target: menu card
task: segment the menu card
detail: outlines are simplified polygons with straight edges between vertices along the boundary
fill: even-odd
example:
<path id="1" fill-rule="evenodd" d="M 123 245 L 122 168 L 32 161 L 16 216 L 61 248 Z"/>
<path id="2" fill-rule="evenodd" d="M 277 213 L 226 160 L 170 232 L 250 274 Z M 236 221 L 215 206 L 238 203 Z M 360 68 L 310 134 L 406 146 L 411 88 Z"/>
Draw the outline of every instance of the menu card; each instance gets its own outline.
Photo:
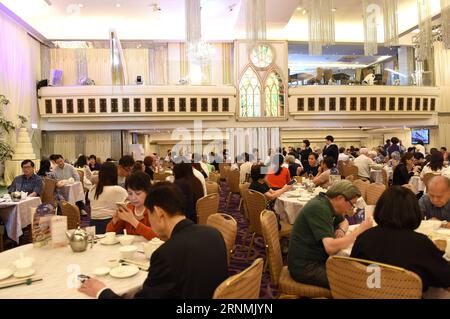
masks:
<path id="1" fill-rule="evenodd" d="M 53 248 L 60 247 L 64 247 L 68 244 L 68 240 L 66 235 L 67 227 L 68 229 L 67 222 L 67 216 L 53 216 L 51 220 L 51 236 L 52 246 Z"/>
<path id="2" fill-rule="evenodd" d="M 50 244 L 51 240 L 51 221 L 55 214 L 55 210 L 52 204 L 41 204 L 36 208 L 32 208 L 31 212 L 32 216 L 32 242 L 35 247 L 40 247 L 45 246 Z"/>

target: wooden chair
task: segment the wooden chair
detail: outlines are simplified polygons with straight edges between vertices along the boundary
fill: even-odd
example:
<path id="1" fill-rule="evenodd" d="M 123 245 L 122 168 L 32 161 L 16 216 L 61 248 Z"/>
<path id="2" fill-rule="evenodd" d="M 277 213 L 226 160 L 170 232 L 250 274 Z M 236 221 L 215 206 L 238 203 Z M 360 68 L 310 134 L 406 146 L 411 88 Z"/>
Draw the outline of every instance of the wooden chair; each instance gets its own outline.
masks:
<path id="1" fill-rule="evenodd" d="M 383 186 L 384 184 L 387 189 L 389 186 L 389 180 L 388 175 L 385 169 L 382 169 L 382 176 Z"/>
<path id="2" fill-rule="evenodd" d="M 332 256 L 327 260 L 326 267 L 327 275 L 330 285 L 333 298 L 338 299 L 420 299 L 422 295 L 422 283 L 420 277 L 416 274 L 405 269 L 371 261 L 341 256 Z M 371 272 L 369 267 L 377 267 Z M 378 282 L 376 277 L 378 273 Z M 369 285 L 373 283 L 373 287 Z"/>
<path id="3" fill-rule="evenodd" d="M 219 166 L 220 180 L 226 180 L 228 176 L 228 174 L 230 170 L 231 165 L 228 163 L 219 163 Z"/>
<path id="4" fill-rule="evenodd" d="M 227 177 L 227 181 L 229 188 L 229 193 L 227 197 L 226 204 L 226 208 L 228 208 L 229 204 L 230 201 L 233 194 L 237 194 L 240 195 L 240 191 L 239 184 L 240 173 L 239 170 L 234 170 L 229 172 Z"/>
<path id="5" fill-rule="evenodd" d="M 217 287 L 213 295 L 213 299 L 259 299 L 261 282 L 263 269 L 263 261 L 261 258 L 257 258 L 250 266 L 240 273 L 236 275 L 232 276 L 227 279 Z"/>
<path id="6" fill-rule="evenodd" d="M 383 184 L 379 184 L 373 183 L 368 185 L 366 192 L 366 201 L 367 205 L 375 205 L 382 194 L 386 189 L 386 186 Z"/>
<path id="7" fill-rule="evenodd" d="M 233 217 L 227 214 L 221 213 L 217 213 L 209 216 L 206 223 L 209 226 L 216 228 L 222 235 L 224 239 L 227 250 L 227 255 L 228 265 L 230 264 L 231 258 L 234 251 L 233 250 L 237 234 L 237 228 L 238 230 L 237 221 Z"/>
<path id="8" fill-rule="evenodd" d="M 197 216 L 197 223 L 203 225 L 205 225 L 209 216 L 218 212 L 219 210 L 219 205 L 220 195 L 218 194 L 211 194 L 197 200 L 196 206 Z"/>
<path id="9" fill-rule="evenodd" d="M 240 194 L 240 200 L 238 208 L 238 211 L 240 211 L 242 204 L 244 200 L 245 195 L 245 191 L 249 189 L 250 183 L 246 182 L 247 183 L 239 184 Z M 248 217 L 248 213 L 247 213 L 245 205 L 244 206 L 244 214 L 247 219 Z"/>
<path id="10" fill-rule="evenodd" d="M 424 174 L 423 179 L 423 183 L 425 184 L 426 190 L 428 187 L 428 185 L 431 179 L 436 176 L 440 176 L 442 174 L 438 174 L 430 172 L 431 173 L 428 173 Z"/>
<path id="11" fill-rule="evenodd" d="M 277 285 L 281 295 L 288 295 L 311 298 L 319 298 L 323 297 L 327 298 L 331 298 L 331 294 L 330 290 L 317 286 L 299 283 L 291 277 L 287 266 L 283 266 L 282 254 L 280 246 L 277 220 L 274 212 L 265 209 L 260 216 L 260 222 L 266 247 L 266 253 L 272 284 Z"/>
<path id="12" fill-rule="evenodd" d="M 81 184 L 82 182 L 83 190 L 84 188 L 84 171 L 81 169 L 77 169 L 78 174 L 80 179 Z"/>
<path id="13" fill-rule="evenodd" d="M 216 182 L 210 181 L 206 181 L 206 183 L 207 195 L 214 194 L 220 194 L 220 187 L 218 183 Z"/>
<path id="14" fill-rule="evenodd" d="M 43 190 L 41 196 L 41 202 L 45 204 L 55 204 L 56 201 L 54 193 L 55 191 L 57 181 L 53 179 L 48 178 L 44 178 L 43 181 Z"/>
<path id="15" fill-rule="evenodd" d="M 79 208 L 75 205 L 69 202 L 62 200 L 61 203 L 62 216 L 67 216 L 67 219 L 68 229 L 76 229 L 80 224 L 80 213 Z"/>
<path id="16" fill-rule="evenodd" d="M 346 165 L 346 167 L 344 169 L 344 175 L 343 175 L 346 179 L 349 176 L 353 176 L 354 180 L 357 180 L 359 178 L 358 175 L 358 167 L 354 165 Z"/>
<path id="17" fill-rule="evenodd" d="M 367 200 L 366 195 L 367 189 L 370 184 L 369 182 L 365 182 L 359 179 L 353 181 L 353 185 L 358 188 L 361 193 L 361 197 L 362 196 L 364 200 Z"/>
<path id="18" fill-rule="evenodd" d="M 169 173 L 164 172 L 162 173 L 154 173 L 154 174 L 153 178 L 155 182 L 158 181 L 158 182 L 162 182 L 166 181 L 166 179 L 167 177 L 173 175 Z"/>
<path id="19" fill-rule="evenodd" d="M 209 181 L 215 182 L 216 183 L 220 183 L 220 174 L 215 172 L 211 172 L 209 175 Z"/>

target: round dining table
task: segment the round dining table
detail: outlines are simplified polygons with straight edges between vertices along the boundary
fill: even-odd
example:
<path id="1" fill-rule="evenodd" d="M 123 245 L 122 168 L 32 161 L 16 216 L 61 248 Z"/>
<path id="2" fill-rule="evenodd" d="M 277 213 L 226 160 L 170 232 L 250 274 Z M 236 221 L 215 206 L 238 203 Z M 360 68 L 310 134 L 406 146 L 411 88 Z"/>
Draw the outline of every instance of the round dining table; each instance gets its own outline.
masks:
<path id="1" fill-rule="evenodd" d="M 73 252 L 69 246 L 59 248 L 43 247 L 34 247 L 32 243 L 0 253 L 0 268 L 9 268 L 14 271 L 14 261 L 22 257 L 30 257 L 34 259 L 33 268 L 35 272 L 32 277 L 42 279 L 34 282 L 0 289 L 0 299 L 8 298 L 21 299 L 89 299 L 91 298 L 77 290 L 80 284 L 77 276 L 81 274 L 96 278 L 103 282 L 116 293 L 126 298 L 130 298 L 139 291 L 148 275 L 147 271 L 141 270 L 132 277 L 124 278 L 114 278 L 109 275 L 97 277 L 94 274 L 94 269 L 100 267 L 107 267 L 110 260 L 120 260 L 120 244 L 112 245 L 103 245 L 98 242 L 91 247 L 90 243 L 86 251 L 77 253 Z M 149 262 L 143 253 L 143 243 L 147 241 L 142 237 L 136 235 L 134 245 L 138 247 L 138 251 L 133 259 L 140 263 Z M 0 281 L 0 288 L 2 283 L 14 277 Z"/>

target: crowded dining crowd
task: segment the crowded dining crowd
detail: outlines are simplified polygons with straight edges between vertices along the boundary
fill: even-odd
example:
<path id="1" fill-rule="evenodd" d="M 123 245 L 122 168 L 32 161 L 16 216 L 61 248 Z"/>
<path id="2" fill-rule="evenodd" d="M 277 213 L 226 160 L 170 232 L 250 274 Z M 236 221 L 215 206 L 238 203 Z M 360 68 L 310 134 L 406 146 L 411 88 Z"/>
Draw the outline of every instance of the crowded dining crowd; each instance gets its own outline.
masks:
<path id="1" fill-rule="evenodd" d="M 86 226 L 95 226 L 96 235 L 111 233 L 140 236 L 146 241 L 158 239 L 164 242 L 150 257 L 150 267 L 140 290 L 134 294 L 134 298 L 186 298 L 190 299 L 219 297 L 218 290 L 230 275 L 229 265 L 235 251 L 236 230 L 230 245 L 225 233 L 213 225 L 211 216 L 220 214 L 230 220 L 238 214 L 245 222 L 235 226 L 252 235 L 248 251 L 256 244 L 255 236 L 262 236 L 266 246 L 265 257 L 273 286 L 278 286 L 279 295 L 295 295 L 301 297 L 337 297 L 334 291 L 339 284 L 332 275 L 335 262 L 339 262 L 339 256 L 345 256 L 351 261 L 368 261 L 412 273 L 419 283 L 420 297 L 431 289 L 441 289 L 447 299 L 450 292 L 450 255 L 448 246 L 450 226 L 450 175 L 449 154 L 445 147 L 426 150 L 422 142 L 406 149 L 396 136 L 386 140 L 384 145 L 372 148 L 339 147 L 332 136 L 325 136 L 325 147 L 313 148 L 309 140 L 303 140 L 301 147 L 270 149 L 268 154 L 260 154 L 258 148 L 231 158 L 229 151 L 205 154 L 178 154 L 169 150 L 164 154 L 152 154 L 139 161 L 128 155 L 103 161 L 95 155 L 80 155 L 73 163 L 57 153 L 40 160 L 38 171 L 33 160 L 24 160 L 21 165 L 23 174 L 17 176 L 8 188 L 9 193 L 26 192 L 28 197 L 42 197 L 51 180 L 56 181 L 52 190 L 56 214 L 65 214 L 60 204 L 68 199 L 62 189 L 68 184 L 81 182 L 84 196 L 73 202 Z M 99 278 L 90 278 L 80 283 L 78 291 L 93 298 L 117 298 L 122 297 Z M 201 204 L 210 200 L 218 201 L 205 212 Z M 219 202 L 226 202 L 226 212 L 219 212 Z M 269 229 L 275 230 L 277 240 L 271 242 Z M 239 204 L 234 205 L 231 197 L 239 195 Z M 437 225 L 432 232 L 427 226 L 430 221 Z M 254 263 L 240 273 L 245 276 Z M 276 260 L 282 260 L 277 271 Z M 278 249 L 283 258 L 276 256 Z"/>

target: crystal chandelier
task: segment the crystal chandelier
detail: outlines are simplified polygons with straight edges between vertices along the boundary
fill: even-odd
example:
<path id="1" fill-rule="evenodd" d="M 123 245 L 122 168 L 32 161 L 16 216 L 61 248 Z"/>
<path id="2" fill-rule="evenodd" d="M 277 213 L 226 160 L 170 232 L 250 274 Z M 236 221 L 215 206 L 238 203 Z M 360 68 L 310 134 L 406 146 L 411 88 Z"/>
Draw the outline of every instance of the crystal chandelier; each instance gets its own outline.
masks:
<path id="1" fill-rule="evenodd" d="M 333 0 L 317 0 L 313 1 L 310 1 L 309 20 L 309 55 L 322 55 L 322 46 L 331 45 L 335 43 L 335 25 L 334 2 Z"/>
<path id="2" fill-rule="evenodd" d="M 398 19 L 397 0 L 383 0 L 383 9 L 384 31 L 384 41 L 386 47 L 390 47 L 395 46 L 399 44 L 398 25 Z"/>
<path id="3" fill-rule="evenodd" d="M 373 3 L 373 0 L 363 0 L 363 13 L 364 35 L 364 49 L 365 55 L 370 56 L 376 55 L 378 52 L 378 44 L 377 25 L 378 19 L 380 15 L 380 8 L 377 4 Z"/>
<path id="4" fill-rule="evenodd" d="M 432 54 L 432 24 L 431 15 L 430 0 L 417 0 L 418 9 L 419 25 L 419 33 L 417 37 L 418 46 L 416 50 L 416 60 L 422 62 L 429 59 Z"/>
<path id="5" fill-rule="evenodd" d="M 201 35 L 201 0 L 185 0 L 186 10 L 186 31 L 187 51 L 189 59 L 193 62 L 203 65 L 209 64 L 211 62 L 214 51 L 212 47 L 206 41 L 202 40 Z"/>
<path id="6" fill-rule="evenodd" d="M 254 45 L 257 42 L 266 41 L 266 0 L 246 0 L 246 38 L 250 46 Z"/>
<path id="7" fill-rule="evenodd" d="M 441 0 L 441 24 L 442 40 L 444 44 L 447 49 L 450 49 L 450 0 Z"/>

